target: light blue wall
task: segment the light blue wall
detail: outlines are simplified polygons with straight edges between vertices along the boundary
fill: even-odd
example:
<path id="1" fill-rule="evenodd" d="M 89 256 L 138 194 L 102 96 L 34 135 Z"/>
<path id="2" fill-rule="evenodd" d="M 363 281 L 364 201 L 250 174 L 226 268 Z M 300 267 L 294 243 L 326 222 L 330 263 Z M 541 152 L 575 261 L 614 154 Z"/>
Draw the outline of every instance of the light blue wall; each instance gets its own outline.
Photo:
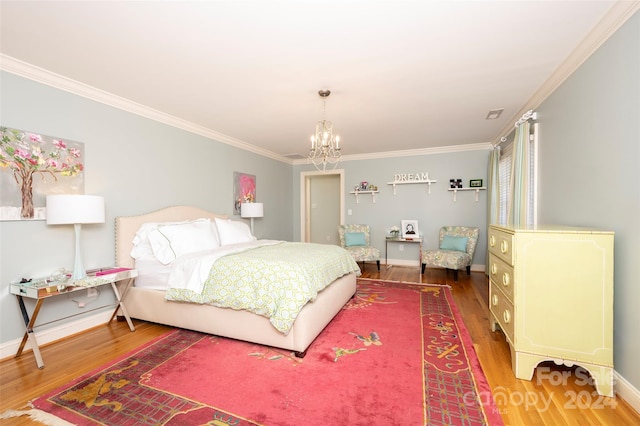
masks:
<path id="1" fill-rule="evenodd" d="M 107 215 L 105 224 L 84 226 L 83 233 L 85 266 L 89 268 L 114 264 L 114 218 L 119 215 L 133 215 L 156 210 L 167 205 L 192 205 L 224 214 L 233 214 L 233 173 L 237 171 L 255 175 L 257 180 L 257 201 L 264 202 L 265 218 L 255 219 L 255 232 L 259 238 L 292 240 L 291 185 L 291 165 L 270 159 L 56 89 L 7 73 L 0 75 L 2 88 L 0 102 L 2 125 L 85 143 L 85 193 L 104 195 Z M 61 266 L 72 270 L 74 247 L 73 227 L 49 227 L 42 221 L 0 222 L 0 343 L 19 338 L 24 331 L 16 299 L 8 293 L 9 282 L 22 277 L 47 276 Z M 60 297 L 48 301 L 40 316 L 42 322 L 82 310 L 71 300 Z M 110 300 L 107 291 L 92 307 Z"/>
<path id="2" fill-rule="evenodd" d="M 615 231 L 614 310 L 614 368 L 637 389 L 640 389 L 640 369 L 637 364 L 640 351 L 640 291 L 638 267 L 640 260 L 640 190 L 638 169 L 640 162 L 640 13 L 637 13 L 596 52 L 538 108 L 540 128 L 540 222 L 595 227 Z M 574 301 L 566 300 L 568 310 Z"/>
<path id="3" fill-rule="evenodd" d="M 371 243 L 382 251 L 384 257 L 385 237 L 389 228 L 394 225 L 400 226 L 401 219 L 418 219 L 420 233 L 425 237 L 424 248 L 437 248 L 439 227 L 446 225 L 456 225 L 475 226 L 480 228 L 480 237 L 472 264 L 483 266 L 485 262 L 486 250 L 486 191 L 480 191 L 478 203 L 475 199 L 475 192 L 458 192 L 456 202 L 453 201 L 453 193 L 448 191 L 450 178 L 461 178 L 464 186 L 468 188 L 470 179 L 481 179 L 486 183 L 489 153 L 487 148 L 471 151 L 430 154 L 402 157 L 341 162 L 339 167 L 344 170 L 345 180 L 345 224 L 367 224 L 371 226 Z M 392 186 L 387 183 L 394 181 L 394 175 L 400 173 L 428 173 L 429 179 L 438 180 L 432 186 L 430 195 L 426 184 L 414 184 L 398 185 L 394 196 Z M 379 187 L 379 193 L 374 204 L 370 195 L 360 195 L 360 202 L 356 203 L 355 195 L 349 194 L 360 181 L 366 181 Z M 417 246 L 406 246 L 404 252 L 399 252 L 396 244 L 389 246 L 389 259 L 408 260 L 418 262 Z M 300 214 L 299 203 L 296 199 L 294 203 L 295 238 L 300 238 Z M 295 166 L 296 176 L 302 171 L 313 170 L 313 165 Z M 294 180 L 294 197 L 300 197 L 299 178 Z M 352 210 L 352 216 L 347 215 L 348 210 Z"/>

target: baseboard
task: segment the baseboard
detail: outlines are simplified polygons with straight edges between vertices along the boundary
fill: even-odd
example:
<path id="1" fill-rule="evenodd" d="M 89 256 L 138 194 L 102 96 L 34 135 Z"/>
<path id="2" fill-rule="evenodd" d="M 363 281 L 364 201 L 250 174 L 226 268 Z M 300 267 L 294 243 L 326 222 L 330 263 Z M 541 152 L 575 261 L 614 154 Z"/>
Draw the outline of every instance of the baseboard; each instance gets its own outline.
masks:
<path id="1" fill-rule="evenodd" d="M 471 267 L 471 271 L 478 272 L 485 272 L 486 270 L 486 265 L 484 264 L 472 264 Z"/>
<path id="2" fill-rule="evenodd" d="M 619 373 L 614 370 L 614 391 L 619 397 L 623 399 L 636 411 L 640 414 L 640 391 L 636 388 L 619 374 Z"/>
<path id="3" fill-rule="evenodd" d="M 420 266 L 418 261 L 417 260 L 397 259 L 388 259 L 387 264 L 390 265 L 402 266 L 413 267 L 417 268 Z M 381 260 L 381 263 L 384 264 L 384 260 Z"/>
<path id="4" fill-rule="evenodd" d="M 388 259 L 387 264 L 392 265 L 402 266 L 415 267 L 419 266 L 417 260 L 395 259 Z M 485 264 L 471 264 L 471 271 L 478 272 L 485 272 L 486 268 L 485 269 Z"/>
<path id="5" fill-rule="evenodd" d="M 50 328 L 39 331 L 36 328 L 36 339 L 40 348 L 44 345 L 103 324 L 106 324 L 110 319 L 113 312 L 110 310 L 97 313 L 92 315 L 86 314 L 82 316 L 79 320 L 66 323 Z M 19 338 L 14 340 L 2 343 L 0 346 L 0 359 L 14 357 L 23 338 Z M 31 349 L 31 345 L 28 341 L 25 347 L 25 351 Z"/>

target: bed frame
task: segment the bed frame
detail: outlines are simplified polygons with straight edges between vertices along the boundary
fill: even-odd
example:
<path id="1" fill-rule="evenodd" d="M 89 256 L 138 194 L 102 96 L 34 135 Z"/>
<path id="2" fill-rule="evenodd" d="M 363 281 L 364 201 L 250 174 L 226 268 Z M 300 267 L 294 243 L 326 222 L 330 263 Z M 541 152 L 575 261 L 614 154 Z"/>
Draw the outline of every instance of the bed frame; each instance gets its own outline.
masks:
<path id="1" fill-rule="evenodd" d="M 356 292 L 356 275 L 352 273 L 338 279 L 319 293 L 315 301 L 309 303 L 303 307 L 289 333 L 285 335 L 278 331 L 265 317 L 246 311 L 203 305 L 175 302 L 165 300 L 163 291 L 131 287 L 124 299 L 129 315 L 133 318 L 246 341 L 293 351 L 298 356 L 303 356 L 309 346 L 320 333 Z M 136 216 L 121 216 L 115 218 L 115 232 L 116 266 L 135 268 L 135 261 L 129 254 L 132 248 L 132 242 L 136 232 L 143 223 L 188 220 L 203 218 L 227 218 L 227 216 L 215 214 L 199 208 L 186 206 L 172 206 L 153 212 Z"/>

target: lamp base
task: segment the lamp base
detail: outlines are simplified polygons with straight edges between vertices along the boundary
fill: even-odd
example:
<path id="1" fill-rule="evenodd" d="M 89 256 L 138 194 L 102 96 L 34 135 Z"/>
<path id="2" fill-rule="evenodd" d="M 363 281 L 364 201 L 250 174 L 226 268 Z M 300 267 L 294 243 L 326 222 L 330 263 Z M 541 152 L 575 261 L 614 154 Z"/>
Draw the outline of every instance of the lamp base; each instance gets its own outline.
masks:
<path id="1" fill-rule="evenodd" d="M 73 272 L 71 279 L 75 280 L 79 280 L 87 277 L 86 270 L 84 269 L 83 262 L 81 246 L 81 224 L 74 224 L 75 238 L 75 256 Z"/>

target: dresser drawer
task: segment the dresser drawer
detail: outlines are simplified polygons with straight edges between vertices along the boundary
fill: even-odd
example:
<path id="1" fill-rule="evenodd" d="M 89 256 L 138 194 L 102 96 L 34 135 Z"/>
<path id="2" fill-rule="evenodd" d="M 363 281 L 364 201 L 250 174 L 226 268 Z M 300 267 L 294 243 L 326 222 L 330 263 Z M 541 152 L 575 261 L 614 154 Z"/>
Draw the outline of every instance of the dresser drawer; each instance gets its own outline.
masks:
<path id="1" fill-rule="evenodd" d="M 490 286 L 489 303 L 491 313 L 499 324 L 506 337 L 510 344 L 513 344 L 514 340 L 514 323 L 515 319 L 514 314 L 514 306 L 512 302 L 508 300 L 504 294 L 495 283 L 492 282 Z"/>
<path id="2" fill-rule="evenodd" d="M 513 234 L 500 231 L 490 227 L 488 240 L 489 250 L 490 251 L 510 265 L 514 265 L 513 252 Z"/>
<path id="3" fill-rule="evenodd" d="M 489 257 L 490 273 L 490 278 L 493 283 L 502 290 L 508 299 L 513 302 L 514 292 L 514 268 L 506 263 L 495 255 L 494 253 L 490 253 Z"/>

